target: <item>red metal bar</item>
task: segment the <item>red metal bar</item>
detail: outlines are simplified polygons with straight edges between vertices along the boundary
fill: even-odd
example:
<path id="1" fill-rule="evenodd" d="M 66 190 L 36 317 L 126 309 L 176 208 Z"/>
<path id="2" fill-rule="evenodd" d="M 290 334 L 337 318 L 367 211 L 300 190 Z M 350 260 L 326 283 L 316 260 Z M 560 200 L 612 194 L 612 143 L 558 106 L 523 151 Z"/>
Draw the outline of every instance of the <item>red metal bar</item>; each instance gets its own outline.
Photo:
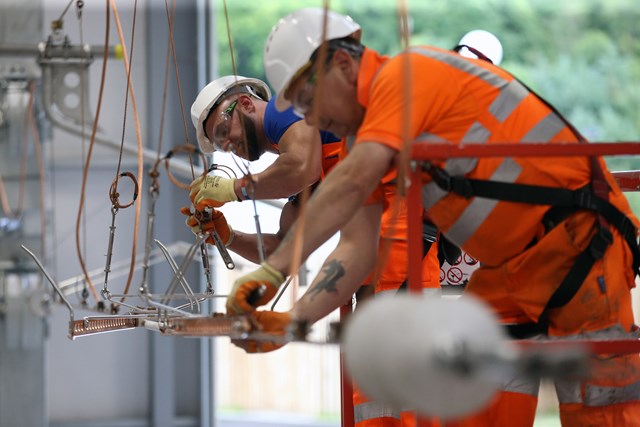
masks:
<path id="1" fill-rule="evenodd" d="M 345 366 L 344 354 L 341 347 L 340 352 L 340 371 L 341 393 L 341 427 L 354 427 L 354 416 L 353 391 L 351 379 L 349 375 L 347 374 Z M 349 305 L 342 305 L 340 308 L 340 322 L 343 326 L 352 312 L 352 307 L 350 303 Z"/>
<path id="2" fill-rule="evenodd" d="M 555 346 L 560 349 L 575 346 L 582 346 L 591 353 L 596 354 L 629 354 L 640 353 L 640 339 L 628 339 L 606 340 L 597 341 L 591 340 L 559 340 L 540 341 L 532 340 L 527 340 L 515 341 L 516 344 L 524 349 L 554 349 Z"/>
<path id="3" fill-rule="evenodd" d="M 421 195 L 422 183 L 421 173 L 420 169 L 416 167 L 415 162 L 411 162 L 410 180 L 411 184 L 408 190 L 407 205 L 408 229 L 408 280 L 409 290 L 417 293 L 422 291 L 422 254 L 423 250 L 422 223 L 422 212 L 423 212 Z"/>
<path id="4" fill-rule="evenodd" d="M 636 170 L 631 171 L 620 171 L 612 172 L 612 174 L 616 180 L 622 191 L 640 191 L 640 171 Z"/>
<path id="5" fill-rule="evenodd" d="M 610 143 L 590 143 L 586 144 L 568 143 L 529 143 L 479 144 L 419 143 L 412 144 L 411 158 L 422 160 L 443 160 L 456 157 L 538 157 L 593 156 L 635 154 L 640 154 L 640 142 L 612 142 Z"/>

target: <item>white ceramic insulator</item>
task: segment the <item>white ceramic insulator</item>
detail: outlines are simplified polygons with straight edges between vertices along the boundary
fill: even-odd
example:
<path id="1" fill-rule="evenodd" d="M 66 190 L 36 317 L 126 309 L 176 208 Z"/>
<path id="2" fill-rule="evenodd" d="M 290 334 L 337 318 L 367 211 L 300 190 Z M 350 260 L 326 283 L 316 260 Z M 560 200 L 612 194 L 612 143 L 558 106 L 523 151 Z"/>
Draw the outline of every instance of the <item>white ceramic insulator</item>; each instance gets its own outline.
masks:
<path id="1" fill-rule="evenodd" d="M 416 410 L 420 415 L 449 419 L 457 418 L 480 410 L 489 402 L 500 384 L 500 375 L 495 369 L 505 357 L 513 354 L 513 350 L 497 320 L 485 305 L 470 296 L 455 300 L 411 295 L 397 295 L 393 297 L 378 299 L 368 302 L 352 316 L 345 328 L 343 344 L 348 372 L 369 398 L 386 403 L 402 410 Z M 448 356 L 462 355 L 463 360 L 472 361 L 471 369 L 465 369 L 452 361 L 456 358 Z"/>

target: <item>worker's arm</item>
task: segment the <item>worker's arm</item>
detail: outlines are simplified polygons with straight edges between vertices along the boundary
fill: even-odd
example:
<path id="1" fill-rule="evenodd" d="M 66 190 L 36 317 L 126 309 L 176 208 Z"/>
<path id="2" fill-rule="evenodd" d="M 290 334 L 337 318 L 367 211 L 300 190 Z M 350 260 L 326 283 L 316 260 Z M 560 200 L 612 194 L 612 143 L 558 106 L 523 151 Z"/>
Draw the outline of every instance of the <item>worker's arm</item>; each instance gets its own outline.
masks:
<path id="1" fill-rule="evenodd" d="M 261 326 L 261 332 L 280 336 L 286 333 L 292 319 L 307 321 L 311 324 L 324 317 L 349 300 L 376 262 L 379 225 L 382 205 L 376 204 L 361 207 L 348 224 L 341 229 L 341 236 L 338 245 L 325 261 L 321 270 L 305 294 L 294 306 L 291 311 L 282 313 L 273 311 L 253 311 L 249 313 L 255 323 Z M 283 346 L 284 342 L 257 341 L 251 340 L 234 340 L 234 344 L 250 353 L 273 351 Z M 359 254 L 355 258 L 352 254 Z"/>
<path id="2" fill-rule="evenodd" d="M 346 159 L 338 164 L 321 184 L 311 198 L 305 209 L 305 220 L 296 222 L 276 251 L 256 270 L 239 278 L 235 281 L 227 299 L 226 307 L 229 313 L 239 313 L 251 311 L 254 307 L 266 304 L 276 293 L 291 270 L 295 241 L 294 237 L 299 227 L 304 237 L 301 247 L 301 256 L 297 260 L 305 260 L 311 252 L 317 248 L 340 229 L 348 224 L 384 175 L 395 156 L 394 150 L 380 144 L 372 143 L 363 143 L 356 146 Z M 262 297 L 257 302 L 249 303 L 249 297 L 257 289 L 264 289 Z M 356 252 L 345 253 L 344 257 L 351 256 L 355 259 L 361 255 Z M 378 217 L 382 211 L 378 206 Z M 377 246 L 377 241 L 370 246 Z M 371 215 L 371 210 L 365 210 Z"/>
<path id="3" fill-rule="evenodd" d="M 303 119 L 292 124 L 285 132 L 278 143 L 279 155 L 273 163 L 263 171 L 253 175 L 254 187 L 253 199 L 275 199 L 288 197 L 298 193 L 307 187 L 319 180 L 322 166 L 322 150 L 320 134 L 317 129 L 306 124 Z M 241 189 L 242 180 L 235 180 L 234 185 L 234 190 L 239 199 L 243 199 Z"/>
<path id="4" fill-rule="evenodd" d="M 340 229 L 340 241 L 335 249 L 324 262 L 321 270 L 303 297 L 296 303 L 291 311 L 291 315 L 298 320 L 304 320 L 313 323 L 329 314 L 334 310 L 349 300 L 369 273 L 374 268 L 377 255 L 380 221 L 382 210 L 381 204 L 374 204 L 360 207 L 349 223 Z"/>
<path id="5" fill-rule="evenodd" d="M 392 164 L 395 158 L 396 151 L 384 145 L 375 143 L 358 143 L 352 150 L 349 155 L 332 170 L 311 197 L 305 211 L 305 219 L 302 232 L 304 237 L 302 248 L 302 260 L 306 259 L 311 253 L 349 222 L 355 213 L 363 204 Z M 285 275 L 289 274 L 292 260 L 294 243 L 294 236 L 299 225 L 298 220 L 276 251 L 268 258 L 267 263 Z"/>

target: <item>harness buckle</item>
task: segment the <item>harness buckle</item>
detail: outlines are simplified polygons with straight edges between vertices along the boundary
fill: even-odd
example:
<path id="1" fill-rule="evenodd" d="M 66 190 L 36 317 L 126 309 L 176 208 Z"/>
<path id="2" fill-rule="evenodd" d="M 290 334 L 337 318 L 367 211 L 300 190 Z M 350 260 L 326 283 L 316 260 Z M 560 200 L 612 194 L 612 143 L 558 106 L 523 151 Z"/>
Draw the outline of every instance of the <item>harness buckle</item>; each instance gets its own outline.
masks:
<path id="1" fill-rule="evenodd" d="M 574 194 L 574 201 L 577 206 L 588 209 L 593 210 L 593 194 L 590 189 L 584 188 L 580 189 L 575 191 Z"/>
<path id="2" fill-rule="evenodd" d="M 460 195 L 466 199 L 470 199 L 474 195 L 472 186 L 469 180 L 464 177 L 454 176 L 450 178 L 451 191 L 459 195 Z"/>

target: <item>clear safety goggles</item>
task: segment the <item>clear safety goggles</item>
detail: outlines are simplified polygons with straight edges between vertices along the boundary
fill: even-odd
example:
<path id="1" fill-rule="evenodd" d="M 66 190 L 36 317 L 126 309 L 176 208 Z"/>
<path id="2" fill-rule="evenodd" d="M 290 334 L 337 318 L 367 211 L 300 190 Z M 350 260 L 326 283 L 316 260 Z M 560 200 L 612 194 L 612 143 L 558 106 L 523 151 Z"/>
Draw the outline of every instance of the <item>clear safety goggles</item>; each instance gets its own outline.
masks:
<path id="1" fill-rule="evenodd" d="M 231 128 L 232 114 L 239 100 L 235 100 L 222 112 L 220 114 L 220 118 L 214 126 L 212 131 L 212 135 L 208 136 L 205 127 L 205 134 L 210 140 L 214 146 L 215 149 L 219 151 L 225 151 L 222 144 L 229 138 Z M 203 127 L 208 119 L 207 117 L 203 122 Z"/>

